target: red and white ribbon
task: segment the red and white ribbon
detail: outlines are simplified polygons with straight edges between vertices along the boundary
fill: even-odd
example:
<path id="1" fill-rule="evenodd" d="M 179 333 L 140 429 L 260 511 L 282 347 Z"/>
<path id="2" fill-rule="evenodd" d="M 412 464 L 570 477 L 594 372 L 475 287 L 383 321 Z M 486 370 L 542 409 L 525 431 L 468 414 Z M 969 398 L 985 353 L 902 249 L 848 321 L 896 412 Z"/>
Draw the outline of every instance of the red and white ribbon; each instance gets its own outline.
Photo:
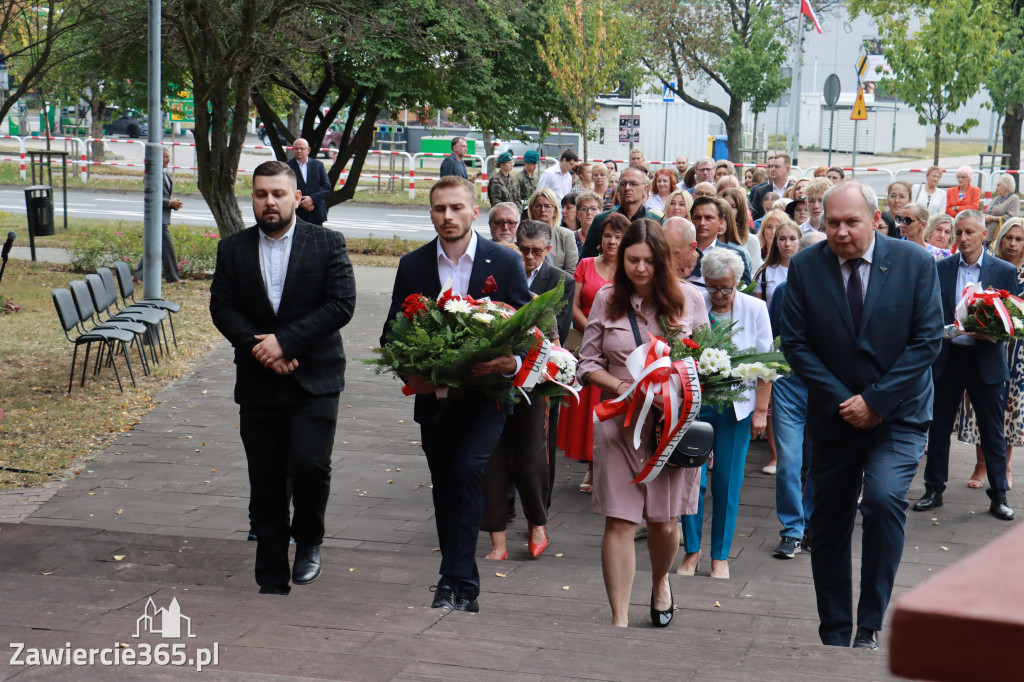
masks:
<path id="1" fill-rule="evenodd" d="M 993 290 L 985 290 L 979 282 L 965 287 L 962 296 L 955 309 L 955 324 L 958 328 L 963 329 L 963 325 L 970 314 L 969 306 L 980 301 L 985 301 L 994 308 L 1007 333 L 1011 336 L 1016 336 L 1016 331 L 1011 316 L 998 292 Z M 1013 299 L 1020 309 L 1024 311 L 1024 302 L 1011 294 L 1008 298 Z"/>
<path id="2" fill-rule="evenodd" d="M 648 483 L 659 474 L 676 446 L 699 412 L 701 403 L 701 392 L 696 364 L 690 356 L 674 363 L 670 357 L 670 347 L 664 340 L 649 333 L 651 341 L 640 346 L 627 357 L 626 367 L 635 381 L 620 397 L 601 402 L 595 409 L 595 417 L 602 421 L 626 413 L 625 426 L 633 425 L 633 447 L 639 451 L 643 426 L 656 398 L 661 396 L 664 425 L 662 437 L 654 452 L 632 483 Z"/>

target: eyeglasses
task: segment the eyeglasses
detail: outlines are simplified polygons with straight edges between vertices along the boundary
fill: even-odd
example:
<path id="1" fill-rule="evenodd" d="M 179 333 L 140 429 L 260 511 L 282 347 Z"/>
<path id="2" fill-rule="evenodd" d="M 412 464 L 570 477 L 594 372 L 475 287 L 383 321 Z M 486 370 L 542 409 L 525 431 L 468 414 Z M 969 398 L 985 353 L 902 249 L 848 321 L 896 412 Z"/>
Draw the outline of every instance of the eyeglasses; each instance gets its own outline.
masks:
<path id="1" fill-rule="evenodd" d="M 536 211 L 554 211 L 555 209 L 553 206 L 545 204 L 535 204 L 532 208 Z"/>
<path id="2" fill-rule="evenodd" d="M 904 216 L 899 218 L 904 226 L 908 226 L 918 221 L 916 219 L 911 217 Z"/>
<path id="3" fill-rule="evenodd" d="M 518 221 L 514 220 L 496 220 L 491 223 L 495 226 L 502 227 L 515 227 L 518 225 Z"/>
<path id="4" fill-rule="evenodd" d="M 707 286 L 706 289 L 710 294 L 724 295 L 726 296 L 731 295 L 735 291 L 735 287 L 724 287 L 720 288 Z"/>
<path id="5" fill-rule="evenodd" d="M 578 212 L 589 213 L 596 213 L 599 211 L 599 207 L 583 207 L 578 209 Z"/>
<path id="6" fill-rule="evenodd" d="M 623 187 L 639 187 L 643 185 L 643 183 L 639 182 L 626 181 L 624 180 L 619 182 L 619 185 Z"/>
<path id="7" fill-rule="evenodd" d="M 524 256 L 528 256 L 539 257 L 545 254 L 546 248 L 541 248 L 518 246 L 520 253 Z"/>

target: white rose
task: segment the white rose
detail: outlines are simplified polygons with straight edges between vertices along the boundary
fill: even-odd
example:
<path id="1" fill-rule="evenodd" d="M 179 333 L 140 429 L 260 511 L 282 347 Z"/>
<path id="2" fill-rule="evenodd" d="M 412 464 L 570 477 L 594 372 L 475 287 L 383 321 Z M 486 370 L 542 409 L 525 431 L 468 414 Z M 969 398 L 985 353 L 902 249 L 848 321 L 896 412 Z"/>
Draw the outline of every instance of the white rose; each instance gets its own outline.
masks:
<path id="1" fill-rule="evenodd" d="M 487 324 L 491 323 L 494 319 L 494 315 L 487 313 L 477 313 L 473 315 L 474 319 L 483 323 Z"/>

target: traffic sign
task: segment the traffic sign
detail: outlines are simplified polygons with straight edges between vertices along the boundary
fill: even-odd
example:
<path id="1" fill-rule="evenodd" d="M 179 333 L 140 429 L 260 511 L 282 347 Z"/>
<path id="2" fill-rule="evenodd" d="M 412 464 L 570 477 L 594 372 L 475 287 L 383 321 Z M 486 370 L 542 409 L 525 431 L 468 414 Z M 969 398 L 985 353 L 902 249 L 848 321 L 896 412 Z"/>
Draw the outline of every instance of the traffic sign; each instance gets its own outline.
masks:
<path id="1" fill-rule="evenodd" d="M 859 78 L 865 75 L 868 63 L 867 55 L 861 54 L 855 67 L 856 73 Z"/>
<path id="2" fill-rule="evenodd" d="M 861 86 L 858 90 L 857 97 L 853 108 L 850 121 L 863 121 L 867 120 L 867 115 L 866 104 L 863 89 Z"/>
<path id="3" fill-rule="evenodd" d="M 663 93 L 663 103 L 674 103 L 675 99 L 675 92 L 676 82 L 671 82 L 664 86 Z"/>
<path id="4" fill-rule="evenodd" d="M 830 74 L 827 78 L 824 85 L 824 92 L 823 92 L 826 103 L 830 107 L 834 107 L 839 98 L 841 87 L 839 77 L 835 74 Z"/>

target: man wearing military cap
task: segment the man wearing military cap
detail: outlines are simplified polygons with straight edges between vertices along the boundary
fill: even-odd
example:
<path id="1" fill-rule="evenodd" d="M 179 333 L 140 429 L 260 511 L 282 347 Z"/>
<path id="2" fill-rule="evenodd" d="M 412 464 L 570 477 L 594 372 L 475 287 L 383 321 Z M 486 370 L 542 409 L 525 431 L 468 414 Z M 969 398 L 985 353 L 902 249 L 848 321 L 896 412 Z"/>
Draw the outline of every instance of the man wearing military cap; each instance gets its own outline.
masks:
<path id="1" fill-rule="evenodd" d="M 540 174 L 536 171 L 540 160 L 539 152 L 531 150 L 524 153 L 524 169 L 514 176 L 515 181 L 518 193 L 518 200 L 521 207 L 525 208 L 525 204 L 537 189 Z"/>
<path id="2" fill-rule="evenodd" d="M 498 170 L 488 183 L 488 198 L 492 207 L 503 202 L 520 203 L 517 184 L 511 173 L 514 166 L 513 156 L 509 150 L 497 156 Z"/>

